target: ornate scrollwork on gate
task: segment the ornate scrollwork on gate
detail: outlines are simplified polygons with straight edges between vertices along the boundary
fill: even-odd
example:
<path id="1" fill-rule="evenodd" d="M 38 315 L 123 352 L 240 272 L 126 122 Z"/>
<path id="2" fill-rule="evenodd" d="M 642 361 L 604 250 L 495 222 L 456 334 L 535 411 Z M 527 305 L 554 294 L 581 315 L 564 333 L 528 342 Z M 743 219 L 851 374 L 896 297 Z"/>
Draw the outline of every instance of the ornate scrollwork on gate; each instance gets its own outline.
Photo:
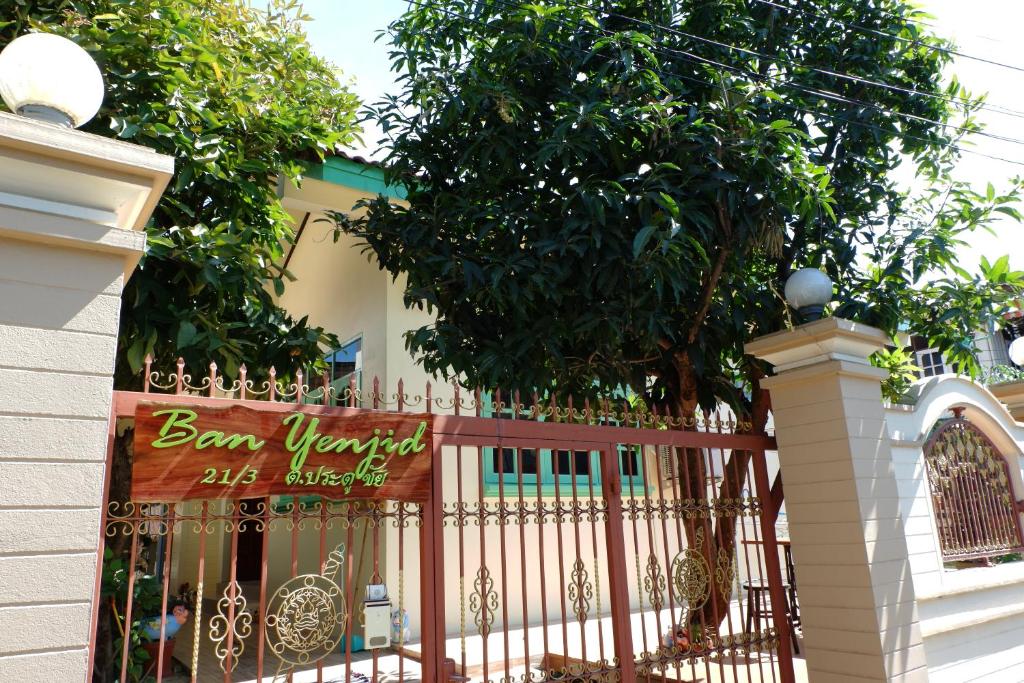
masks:
<path id="1" fill-rule="evenodd" d="M 479 569 L 474 584 L 474 592 L 470 595 L 469 607 L 474 616 L 474 621 L 481 636 L 486 637 L 490 634 L 494 621 L 494 616 L 499 606 L 497 593 L 494 588 L 494 582 L 487 567 L 483 566 Z"/>
<path id="2" fill-rule="evenodd" d="M 644 579 L 644 584 L 648 597 L 650 603 L 655 612 L 660 612 L 664 604 L 664 592 L 666 588 L 666 579 L 661 569 L 660 564 L 653 553 L 649 555 L 646 567 L 646 575 Z"/>
<path id="3" fill-rule="evenodd" d="M 733 586 L 735 579 L 735 566 L 729 553 L 727 553 L 723 547 L 719 547 L 716 555 L 715 568 L 715 576 L 716 584 L 720 594 L 725 599 L 731 599 Z"/>
<path id="4" fill-rule="evenodd" d="M 710 596 L 711 574 L 709 564 L 702 551 L 704 540 L 704 529 L 698 528 L 696 534 L 695 547 L 685 549 L 678 553 L 673 561 L 671 573 L 675 594 L 692 610 L 698 609 L 703 606 Z"/>
<path id="5" fill-rule="evenodd" d="M 217 603 L 217 614 L 211 618 L 209 628 L 210 637 L 214 644 L 214 651 L 220 663 L 220 667 L 226 674 L 229 670 L 227 661 L 230 657 L 230 671 L 234 671 L 245 648 L 245 639 L 252 633 L 252 615 L 247 609 L 247 602 L 238 581 L 232 581 L 225 587 L 222 598 Z"/>
<path id="6" fill-rule="evenodd" d="M 306 574 L 297 576 L 283 583 L 269 599 L 265 621 L 266 640 L 270 649 L 284 664 L 292 667 L 316 662 L 337 649 L 348 617 L 343 591 L 334 579 L 344 561 L 344 546 L 340 546 L 332 551 L 325 566 L 324 574 Z"/>
<path id="7" fill-rule="evenodd" d="M 593 596 L 593 588 L 583 560 L 578 557 L 574 563 L 567 589 L 567 593 L 577 619 L 581 624 L 585 623 L 590 611 L 590 603 Z"/>

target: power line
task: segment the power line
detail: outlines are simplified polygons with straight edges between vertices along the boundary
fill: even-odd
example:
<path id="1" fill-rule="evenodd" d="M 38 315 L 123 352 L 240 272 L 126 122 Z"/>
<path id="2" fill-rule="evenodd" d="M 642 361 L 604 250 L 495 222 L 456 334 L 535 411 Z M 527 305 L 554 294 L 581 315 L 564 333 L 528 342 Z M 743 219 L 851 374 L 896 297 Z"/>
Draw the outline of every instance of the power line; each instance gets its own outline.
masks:
<path id="1" fill-rule="evenodd" d="M 838 78 L 865 85 L 887 89 L 891 91 L 915 95 L 947 102 L 955 105 L 966 106 L 970 104 L 968 100 L 941 94 L 927 92 L 882 81 L 878 81 L 794 61 L 785 57 L 775 56 L 697 35 L 659 24 L 637 19 L 617 13 L 608 11 L 608 15 L 623 19 L 631 22 L 729 50 L 739 52 L 765 60 L 782 62 L 796 68 L 801 68 L 834 78 Z M 1024 111 L 1016 110 L 1000 106 L 981 103 L 979 108 L 1020 117 L 1024 117 Z M 591 9 L 573 2 L 565 2 L 580 9 Z"/>
<path id="2" fill-rule="evenodd" d="M 906 119 L 929 123 L 945 128 L 1013 144 L 1024 145 L 1024 140 L 956 125 L 921 116 L 888 109 L 874 103 L 848 97 L 835 93 L 805 86 L 791 81 L 780 81 L 784 86 L 794 88 L 807 93 L 842 103 L 870 108 L 880 112 Z M 724 63 L 684 50 L 680 50 L 659 44 L 654 51 L 681 56 L 689 60 L 708 64 L 750 77 L 756 80 L 771 79 L 778 82 L 779 77 L 759 74 L 739 66 Z M 608 12 L 609 16 L 615 16 L 650 27 L 673 31 L 670 27 L 639 20 L 619 14 Z M 1010 163 L 1018 163 L 1008 159 L 954 146 L 954 149 Z M 514 5 L 506 0 L 494 0 L 505 6 L 523 10 L 523 4 Z M 614 32 L 598 27 L 593 27 L 607 36 L 614 36 Z M 590 9 L 569 0 L 562 0 L 579 9 Z M 910 139 L 929 142 L 925 139 L 904 135 Z M 564 28 L 568 28 L 567 24 L 555 20 Z M 1023 119 L 1021 115 L 1013 115 Z M 772 59 L 766 54 L 765 58 Z"/>
<path id="3" fill-rule="evenodd" d="M 773 103 L 799 113 L 820 116 L 844 124 L 896 135 L 902 139 L 919 141 L 931 145 L 937 144 L 960 153 L 966 153 L 1010 164 L 1024 167 L 1024 162 L 981 152 L 959 146 L 953 143 L 942 143 L 906 133 L 900 134 L 877 125 L 833 115 L 810 107 L 803 107 L 779 100 Z M 456 17 L 485 29 L 508 33 L 503 29 L 497 28 L 476 18 L 467 16 L 436 4 L 436 0 L 425 3 L 418 0 L 409 0 L 411 4 L 426 8 L 436 9 L 451 17 Z M 689 57 L 689 61 L 713 65 L 727 70 L 734 71 L 742 68 L 729 65 L 688 52 L 661 46 L 655 50 L 663 53 L 667 50 Z M 663 77 L 667 76 L 707 87 L 708 83 L 699 79 L 660 68 L 650 68 L 651 71 Z M 832 99 L 854 105 L 874 107 L 880 111 L 899 116 L 901 113 L 886 109 L 875 105 L 816 91 L 820 95 L 827 95 Z M 586 56 L 592 55 L 583 49 L 539 37 L 539 40 L 554 47 L 571 50 Z M 514 5 L 504 0 L 494 0 L 505 6 L 524 10 L 524 5 Z M 739 90 L 724 88 L 729 92 L 743 96 L 748 94 Z M 596 27 L 605 36 L 615 36 L 615 33 Z M 952 125 L 919 117 L 925 121 L 947 126 Z M 1009 138 L 1006 141 L 1024 144 L 1024 140 Z M 746 72 L 760 79 L 764 77 L 754 72 Z M 564 28 L 568 28 L 567 24 L 554 20 Z M 807 89 L 792 83 L 790 87 Z M 967 129 L 960 129 L 966 132 L 980 133 Z"/>
<path id="4" fill-rule="evenodd" d="M 766 5 L 781 9 L 787 12 L 819 17 L 830 21 L 845 28 L 864 32 L 879 36 L 891 38 L 932 51 L 992 65 L 1024 73 L 1024 67 L 1004 63 L 983 57 L 968 54 L 952 48 L 948 48 L 927 43 L 918 39 L 904 37 L 892 32 L 885 31 L 838 19 L 823 12 L 809 10 L 781 4 L 772 0 L 750 0 Z M 897 16 L 888 13 L 887 16 Z M 931 27 L 931 25 L 919 23 Z"/>
<path id="5" fill-rule="evenodd" d="M 806 93 L 834 101 L 868 108 L 908 120 L 923 122 L 964 133 L 975 135 L 1013 144 L 1024 145 L 1024 139 L 1017 138 L 986 132 L 982 130 L 949 123 L 914 114 L 889 109 L 875 103 L 853 98 L 829 91 L 802 85 L 791 80 L 784 80 L 779 76 L 758 73 L 742 67 L 720 62 L 686 51 L 660 45 L 654 50 L 663 54 L 677 55 L 692 62 L 710 64 L 758 80 L 771 80 L 786 87 L 793 88 Z"/>

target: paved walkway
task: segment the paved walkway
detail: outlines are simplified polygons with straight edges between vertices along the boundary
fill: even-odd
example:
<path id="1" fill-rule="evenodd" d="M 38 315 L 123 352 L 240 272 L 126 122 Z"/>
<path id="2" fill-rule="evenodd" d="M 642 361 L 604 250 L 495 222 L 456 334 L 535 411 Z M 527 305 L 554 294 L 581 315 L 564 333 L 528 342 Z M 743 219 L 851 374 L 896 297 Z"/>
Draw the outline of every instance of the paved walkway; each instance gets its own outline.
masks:
<path id="1" fill-rule="evenodd" d="M 570 616 L 571 622 L 564 631 L 560 625 L 546 630 L 539 626 L 521 629 L 493 633 L 485 640 L 478 635 L 466 638 L 464 643 L 459 637 L 449 638 L 446 643 L 447 656 L 460 663 L 466 661 L 466 673 L 473 682 L 523 680 L 529 668 L 539 675 L 538 667 L 545 652 L 565 654 L 578 659 L 596 660 L 602 656 L 612 658 L 611 617 L 588 619 L 583 628 Z M 668 680 L 690 681 L 694 683 L 775 683 L 779 681 L 774 653 L 755 655 L 698 659 L 666 672 Z M 409 657 L 401 658 L 392 650 L 383 650 L 378 653 L 376 679 L 371 652 L 353 653 L 351 683 L 394 683 L 400 681 L 416 683 L 420 680 L 420 665 Z M 254 628 L 232 678 L 235 683 L 273 683 L 278 662 L 270 653 L 266 655 L 262 681 L 256 679 L 256 632 Z M 658 624 L 654 614 L 634 612 L 631 616 L 635 652 L 654 650 Z M 201 646 L 197 680 L 203 683 L 225 680 L 210 640 L 205 636 Z M 322 683 L 347 683 L 344 654 L 332 654 L 322 661 Z M 192 653 L 192 629 L 183 629 L 176 644 L 175 659 L 185 662 L 190 661 Z M 319 680 L 316 665 L 294 670 L 292 683 L 313 683 Z M 807 683 L 805 662 L 802 657 L 796 655 L 794 662 L 797 683 Z M 739 606 L 734 603 L 729 618 L 735 631 L 742 631 Z M 163 679 L 169 683 L 183 683 L 190 681 L 183 667 L 178 666 L 178 675 Z M 666 609 L 662 613 L 661 632 L 667 631 L 671 622 Z"/>

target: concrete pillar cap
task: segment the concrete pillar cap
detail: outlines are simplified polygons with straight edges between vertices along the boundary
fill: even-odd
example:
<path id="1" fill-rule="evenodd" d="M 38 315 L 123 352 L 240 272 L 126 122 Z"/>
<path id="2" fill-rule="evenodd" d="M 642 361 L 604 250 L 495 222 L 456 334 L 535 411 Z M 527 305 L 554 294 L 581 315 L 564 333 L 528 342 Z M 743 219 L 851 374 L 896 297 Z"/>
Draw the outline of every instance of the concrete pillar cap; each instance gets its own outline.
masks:
<path id="1" fill-rule="evenodd" d="M 830 317 L 758 338 L 745 345 L 745 353 L 767 361 L 775 367 L 776 374 L 829 361 L 843 361 L 854 364 L 869 365 L 868 358 L 875 352 L 892 343 L 888 336 L 877 328 L 840 318 Z"/>
<path id="2" fill-rule="evenodd" d="M 990 385 L 987 388 L 996 398 L 1006 405 L 1013 418 L 1017 420 L 1024 420 L 1024 380 L 1016 380 L 1018 381 L 1007 382 Z"/>

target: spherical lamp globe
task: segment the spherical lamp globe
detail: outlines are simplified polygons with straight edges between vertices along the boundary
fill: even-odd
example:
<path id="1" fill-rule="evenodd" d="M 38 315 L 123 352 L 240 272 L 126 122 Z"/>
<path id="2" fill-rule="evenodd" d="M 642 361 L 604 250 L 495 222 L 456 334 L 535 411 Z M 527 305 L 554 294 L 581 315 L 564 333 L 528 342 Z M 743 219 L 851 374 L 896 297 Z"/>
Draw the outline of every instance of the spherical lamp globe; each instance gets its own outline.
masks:
<path id="1" fill-rule="evenodd" d="M 786 282 L 784 290 L 785 297 L 790 306 L 797 310 L 806 321 L 821 319 L 824 308 L 832 298 L 832 280 L 823 272 L 814 268 L 802 268 L 793 273 Z"/>
<path id="2" fill-rule="evenodd" d="M 27 117 L 71 127 L 79 127 L 91 119 L 101 107 L 104 93 L 103 79 L 98 67 L 88 52 L 70 40 L 53 34 L 33 33 L 23 35 L 10 42 L 0 54 L 0 96 L 12 111 Z"/>
<path id="3" fill-rule="evenodd" d="M 1024 367 L 1024 337 L 1020 337 L 1011 342 L 1008 348 L 1008 354 L 1011 361 L 1016 365 Z"/>

